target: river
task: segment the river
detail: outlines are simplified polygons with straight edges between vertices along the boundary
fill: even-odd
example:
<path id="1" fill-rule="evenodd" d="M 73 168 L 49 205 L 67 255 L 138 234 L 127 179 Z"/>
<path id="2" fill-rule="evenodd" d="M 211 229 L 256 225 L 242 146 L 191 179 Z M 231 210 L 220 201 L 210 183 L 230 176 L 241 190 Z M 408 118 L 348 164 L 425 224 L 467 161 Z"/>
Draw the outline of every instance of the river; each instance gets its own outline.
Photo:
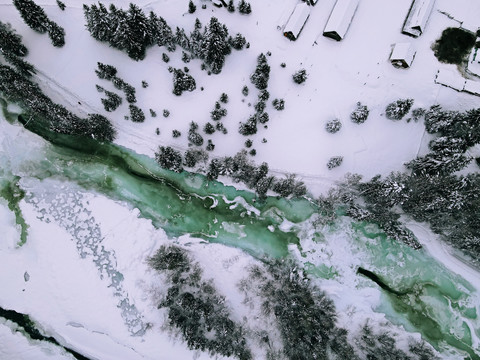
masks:
<path id="1" fill-rule="evenodd" d="M 241 249 L 255 258 L 293 256 L 301 262 L 322 288 L 331 294 L 345 323 L 349 317 L 346 311 L 356 303 L 362 303 L 395 324 L 413 333 L 419 333 L 446 358 L 480 359 L 480 322 L 478 316 L 480 305 L 478 290 L 460 276 L 450 271 L 424 249 L 414 250 L 390 239 L 373 224 L 354 222 L 346 217 L 341 217 L 334 224 L 322 225 L 317 221 L 320 216 L 315 205 L 306 199 L 288 200 L 270 197 L 264 202 L 257 202 L 254 194 L 215 182 L 209 182 L 203 176 L 186 173 L 179 174 L 159 168 L 154 160 L 117 145 L 101 144 L 88 140 L 75 140 L 63 135 L 43 134 L 49 141 L 23 129 L 14 112 L 9 112 L 3 102 L 4 113 L 0 121 L 0 203 L 13 213 L 20 235 L 17 243 L 18 249 L 29 241 L 29 225 L 22 216 L 21 201 L 36 205 L 43 201 L 52 201 L 52 183 L 62 184 L 62 191 L 71 186 L 79 187 L 86 192 L 95 192 L 138 210 L 141 218 L 150 220 L 155 227 L 161 229 L 172 239 L 185 235 Z M 110 279 L 120 297 L 124 296 L 123 317 L 131 332 L 141 336 L 147 329 L 134 305 L 129 303 L 127 293 L 122 284 L 123 279 L 110 260 L 114 254 L 98 247 L 102 240 L 91 237 L 90 249 L 78 239 L 77 246 L 82 257 L 91 257 Z M 378 275 L 395 293 L 383 290 L 372 280 L 356 273 L 359 266 Z M 62 213 L 53 216 L 53 220 L 66 225 L 69 203 L 63 203 Z M 31 130 L 42 133 L 34 124 L 29 124 Z M 96 231 L 93 225 L 88 229 L 92 234 Z"/>

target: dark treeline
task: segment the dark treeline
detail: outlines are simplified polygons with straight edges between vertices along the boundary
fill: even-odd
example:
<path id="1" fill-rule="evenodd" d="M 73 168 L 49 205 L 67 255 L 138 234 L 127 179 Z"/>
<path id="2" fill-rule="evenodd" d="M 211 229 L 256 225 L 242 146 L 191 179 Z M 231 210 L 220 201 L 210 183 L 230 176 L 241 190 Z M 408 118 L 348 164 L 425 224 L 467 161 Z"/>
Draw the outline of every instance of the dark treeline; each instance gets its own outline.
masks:
<path id="1" fill-rule="evenodd" d="M 217 18 L 212 17 L 208 25 L 202 28 L 201 22 L 196 19 L 193 31 L 188 36 L 183 28 L 172 29 L 162 17 L 150 12 L 148 16 L 136 5 L 131 3 L 128 10 L 119 9 L 113 3 L 108 8 L 100 2 L 98 6 L 94 4 L 90 6 L 84 5 L 84 12 L 86 20 L 86 26 L 92 36 L 99 41 L 107 42 L 114 48 L 125 51 L 133 60 L 143 60 L 146 55 L 146 49 L 154 45 L 165 46 L 168 51 L 175 51 L 177 45 L 189 53 L 184 56 L 186 60 L 197 58 L 203 60 L 203 67 L 216 74 L 221 72 L 227 55 L 231 53 L 232 48 L 239 50 L 243 48 L 245 41 L 244 37 L 239 34 L 233 37 L 229 36 L 227 27 L 219 22 Z"/>
<path id="2" fill-rule="evenodd" d="M 179 247 L 172 245 L 161 247 L 149 261 L 149 265 L 157 271 L 166 275 L 169 286 L 165 296 L 161 299 L 157 299 L 159 308 L 167 308 L 169 325 L 176 329 L 178 333 L 184 340 L 190 349 L 205 351 L 213 355 L 231 356 L 241 360 L 247 360 L 252 359 L 251 351 L 247 346 L 243 327 L 231 319 L 230 310 L 225 303 L 225 298 L 218 293 L 211 280 L 205 280 L 200 266 L 189 255 L 186 251 Z"/>
<path id="3" fill-rule="evenodd" d="M 26 122 L 32 121 L 41 122 L 43 126 L 56 133 L 90 137 L 100 141 L 112 141 L 115 136 L 115 131 L 108 119 L 98 114 L 91 114 L 86 118 L 81 118 L 75 115 L 62 106 L 55 103 L 43 93 L 39 86 L 30 80 L 31 75 L 35 73 L 34 67 L 22 59 L 28 52 L 26 47 L 22 44 L 20 36 L 16 34 L 10 26 L 0 22 L 0 51 L 5 61 L 14 66 L 13 68 L 0 62 L 0 93 L 6 100 L 20 104 L 25 112 L 23 116 Z"/>
<path id="4" fill-rule="evenodd" d="M 25 45 L 22 44 L 21 36 L 15 33 L 10 24 L 5 24 L 0 21 L 0 53 L 3 57 L 5 61 L 14 66 L 16 70 L 20 73 L 25 76 L 30 76 L 35 73 L 34 67 L 23 59 L 28 53 L 28 50 Z"/>
<path id="5" fill-rule="evenodd" d="M 305 195 L 307 191 L 305 184 L 297 180 L 294 175 L 287 175 L 283 180 L 269 174 L 269 168 L 267 163 L 263 163 L 257 167 L 248 157 L 246 150 L 242 150 L 233 157 L 228 156 L 221 158 L 214 158 L 208 163 L 206 176 L 210 180 L 216 180 L 220 175 L 227 176 L 237 182 L 241 182 L 256 192 L 260 199 L 265 199 L 268 189 L 284 197 L 300 197 Z M 160 146 L 154 157 L 161 167 L 170 170 L 178 172 L 182 172 L 185 167 L 195 168 L 200 163 L 207 164 L 208 159 L 208 155 L 205 151 L 197 149 L 188 149 L 185 155 L 169 146 Z"/>
<path id="6" fill-rule="evenodd" d="M 32 0 L 13 0 L 14 7 L 16 7 L 25 23 L 33 30 L 42 34 L 47 32 L 51 40 L 52 44 L 56 47 L 62 47 L 65 43 L 65 30 L 53 21 L 49 19 L 44 10 Z"/>
<path id="7" fill-rule="evenodd" d="M 320 199 L 320 203 L 326 213 L 334 214 L 332 203 L 343 204 L 348 214 L 357 219 L 375 222 L 390 234 L 401 239 L 406 238 L 394 234 L 407 235 L 407 243 L 413 239 L 407 230 L 401 226 L 399 219 L 402 212 L 410 216 L 416 221 L 429 223 L 433 231 L 441 236 L 445 240 L 468 255 L 478 266 L 480 259 L 480 218 L 477 213 L 480 208 L 480 175 L 477 171 L 469 173 L 461 172 L 473 160 L 467 150 L 480 142 L 480 108 L 464 112 L 446 111 L 436 104 L 425 112 L 425 125 L 427 132 L 436 136 L 429 144 L 430 152 L 407 163 L 407 167 L 412 172 L 395 172 L 385 177 L 377 176 L 367 182 L 361 182 L 359 177 L 351 177 L 344 186 L 331 192 L 330 196 Z M 359 196 L 365 200 L 365 205 L 359 205 Z M 414 247 L 418 243 L 414 241 Z"/>

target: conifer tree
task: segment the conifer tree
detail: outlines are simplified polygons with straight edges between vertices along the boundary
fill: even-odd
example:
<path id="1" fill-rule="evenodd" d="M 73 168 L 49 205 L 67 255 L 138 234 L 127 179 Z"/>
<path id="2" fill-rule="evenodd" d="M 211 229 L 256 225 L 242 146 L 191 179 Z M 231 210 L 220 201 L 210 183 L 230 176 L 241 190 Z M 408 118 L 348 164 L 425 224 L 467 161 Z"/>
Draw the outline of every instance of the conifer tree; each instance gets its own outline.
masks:
<path id="1" fill-rule="evenodd" d="M 268 64 L 266 56 L 262 52 L 257 59 L 257 64 L 256 68 L 254 72 L 251 76 L 250 79 L 252 83 L 257 89 L 262 90 L 267 88 L 268 84 L 269 77 L 270 71 L 270 67 Z"/>
<path id="2" fill-rule="evenodd" d="M 228 30 L 225 25 L 220 23 L 216 17 L 212 17 L 206 30 L 202 47 L 202 57 L 205 63 L 211 70 L 215 74 L 220 73 L 224 64 L 226 55 L 230 54 L 231 50 L 230 46 L 228 43 Z"/>
<path id="3" fill-rule="evenodd" d="M 39 6 L 32 0 L 13 0 L 14 5 L 20 13 L 21 16 L 24 21 L 31 29 L 40 33 L 45 33 L 48 29 L 48 24 L 49 20 L 43 9 Z"/>
<path id="4" fill-rule="evenodd" d="M 196 11 L 196 7 L 192 0 L 190 0 L 189 3 L 188 7 L 188 11 L 191 15 L 192 14 Z"/>

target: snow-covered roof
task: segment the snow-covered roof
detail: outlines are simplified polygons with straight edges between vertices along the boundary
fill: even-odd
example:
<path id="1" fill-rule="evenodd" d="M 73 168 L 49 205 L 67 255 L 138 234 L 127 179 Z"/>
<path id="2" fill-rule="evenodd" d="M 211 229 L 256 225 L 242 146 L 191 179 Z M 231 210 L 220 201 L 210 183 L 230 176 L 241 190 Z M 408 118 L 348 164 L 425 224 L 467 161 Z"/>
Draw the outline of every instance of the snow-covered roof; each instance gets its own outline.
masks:
<path id="1" fill-rule="evenodd" d="M 464 87 L 464 91 L 465 91 L 472 94 L 480 96 L 480 81 L 468 80 L 466 80 Z"/>
<path id="2" fill-rule="evenodd" d="M 337 0 L 337 1 L 331 13 L 324 30 L 323 35 L 334 39 L 339 41 L 343 39 L 350 25 L 356 10 L 358 6 L 359 0 Z"/>
<path id="3" fill-rule="evenodd" d="M 284 29 L 284 35 L 292 40 L 294 40 L 298 37 L 306 22 L 309 17 L 310 13 L 310 8 L 307 4 L 302 2 L 302 3 L 297 4 L 286 25 Z"/>
<path id="4" fill-rule="evenodd" d="M 438 71 L 435 81 L 436 83 L 449 87 L 458 91 L 463 91 L 464 89 L 465 83 L 465 79 L 457 73 L 453 71 L 445 69 L 443 69 Z"/>
<path id="5" fill-rule="evenodd" d="M 390 56 L 390 60 L 394 65 L 398 65 L 404 67 L 410 67 L 414 59 L 416 53 L 411 43 L 396 43 Z"/>
<path id="6" fill-rule="evenodd" d="M 435 0 L 414 0 L 412 4 L 405 22 L 402 32 L 409 35 L 416 37 L 420 36 L 424 31 L 434 5 Z"/>

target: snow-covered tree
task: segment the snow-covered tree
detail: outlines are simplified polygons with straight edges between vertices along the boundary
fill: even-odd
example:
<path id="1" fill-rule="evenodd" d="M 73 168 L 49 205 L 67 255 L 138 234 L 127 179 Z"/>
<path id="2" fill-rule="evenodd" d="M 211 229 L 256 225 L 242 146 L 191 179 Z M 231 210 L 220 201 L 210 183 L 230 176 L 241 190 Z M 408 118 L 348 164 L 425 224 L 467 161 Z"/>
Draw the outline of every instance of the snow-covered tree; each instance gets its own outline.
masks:
<path id="1" fill-rule="evenodd" d="M 328 121 L 325 126 L 326 131 L 333 134 L 341 130 L 342 124 L 339 119 L 334 119 L 329 121 Z"/>
<path id="2" fill-rule="evenodd" d="M 272 101 L 272 103 L 273 107 L 277 110 L 279 111 L 284 110 L 285 106 L 285 102 L 284 99 L 279 99 L 277 98 Z"/>
<path id="3" fill-rule="evenodd" d="M 413 104 L 414 100 L 412 99 L 400 99 L 396 101 L 391 103 L 387 106 L 385 111 L 386 115 L 387 118 L 391 120 L 401 120 L 410 110 Z"/>
<path id="4" fill-rule="evenodd" d="M 219 22 L 217 18 L 212 17 L 207 27 L 205 32 L 201 50 L 203 60 L 206 66 L 215 74 L 220 73 L 225 62 L 225 56 L 231 53 L 231 49 L 228 40 L 228 31 L 227 27 Z"/>
<path id="5" fill-rule="evenodd" d="M 334 156 L 329 159 L 327 163 L 327 168 L 330 170 L 341 165 L 343 161 L 343 156 Z"/>
<path id="6" fill-rule="evenodd" d="M 351 113 L 350 117 L 352 121 L 353 122 L 357 124 L 361 124 L 365 122 L 367 119 L 369 114 L 369 110 L 367 106 L 363 105 L 359 102 L 357 102 L 356 107 L 356 109 Z"/>
<path id="7" fill-rule="evenodd" d="M 135 105 L 131 104 L 129 105 L 130 115 L 130 119 L 134 122 L 144 122 L 145 118 L 145 115 L 143 111 Z"/>
<path id="8" fill-rule="evenodd" d="M 300 69 L 292 75 L 292 78 L 295 83 L 300 84 L 306 81 L 307 77 L 308 77 L 305 69 Z"/>
<path id="9" fill-rule="evenodd" d="M 179 173 L 183 171 L 182 161 L 183 162 L 181 153 L 169 146 L 165 147 L 161 146 L 155 154 L 155 159 L 160 166 L 165 169 L 171 170 Z"/>
<path id="10" fill-rule="evenodd" d="M 122 102 L 122 98 L 117 94 L 116 93 L 105 90 L 105 95 L 107 96 L 106 98 L 102 98 L 101 101 L 104 106 L 105 110 L 109 112 L 114 111 L 120 106 Z"/>
<path id="11" fill-rule="evenodd" d="M 173 75 L 173 92 L 175 95 L 180 96 L 183 92 L 184 91 L 191 91 L 195 90 L 196 86 L 196 83 L 194 78 L 190 75 L 183 72 L 183 70 L 179 69 L 172 69 Z"/>
<path id="12" fill-rule="evenodd" d="M 189 3 L 188 7 L 188 11 L 191 15 L 192 14 L 196 11 L 196 7 L 192 0 L 190 0 Z"/>
<path id="13" fill-rule="evenodd" d="M 44 33 L 48 31 L 49 20 L 44 10 L 39 6 L 32 0 L 13 0 L 14 5 L 20 13 L 21 16 L 24 21 L 31 29 L 40 33 Z"/>
<path id="14" fill-rule="evenodd" d="M 250 3 L 249 3 L 244 0 L 240 0 L 240 1 L 238 4 L 238 11 L 242 14 L 250 14 L 252 10 L 251 11 L 251 7 Z"/>
<path id="15" fill-rule="evenodd" d="M 257 64 L 256 68 L 254 72 L 251 76 L 250 79 L 252 83 L 257 89 L 262 90 L 267 88 L 270 72 L 270 67 L 268 64 L 266 56 L 262 52 L 257 59 Z"/>

